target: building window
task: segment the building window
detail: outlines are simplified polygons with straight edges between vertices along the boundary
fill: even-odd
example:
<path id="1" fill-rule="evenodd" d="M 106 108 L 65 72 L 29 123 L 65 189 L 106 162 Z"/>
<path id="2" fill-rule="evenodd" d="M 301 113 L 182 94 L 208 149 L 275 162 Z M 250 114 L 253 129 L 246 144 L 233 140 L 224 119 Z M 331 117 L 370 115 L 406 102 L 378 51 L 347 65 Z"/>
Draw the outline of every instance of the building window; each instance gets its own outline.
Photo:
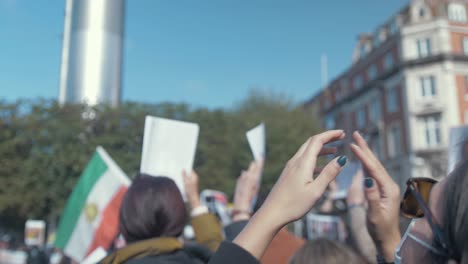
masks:
<path id="1" fill-rule="evenodd" d="M 421 125 L 422 131 L 421 135 L 423 135 L 423 146 L 426 147 L 433 147 L 438 146 L 441 142 L 440 114 L 436 115 L 432 115 L 421 118 Z"/>
<path id="2" fill-rule="evenodd" d="M 429 38 L 424 38 L 426 39 L 421 39 L 417 40 L 418 57 L 421 58 L 423 58 L 431 55 L 431 42 Z"/>
<path id="3" fill-rule="evenodd" d="M 367 71 L 367 75 L 369 80 L 372 81 L 370 80 L 375 80 L 378 74 L 377 66 L 373 65 L 369 67 Z"/>
<path id="4" fill-rule="evenodd" d="M 325 123 L 325 128 L 328 130 L 334 129 L 336 124 L 335 121 L 335 119 L 333 115 L 330 114 L 326 116 Z"/>
<path id="5" fill-rule="evenodd" d="M 391 35 L 393 35 L 397 33 L 399 31 L 400 27 L 401 21 L 400 17 L 395 17 L 392 21 L 389 26 L 389 31 Z"/>
<path id="6" fill-rule="evenodd" d="M 464 96 L 465 100 L 468 100 L 468 76 L 465 76 L 464 79 Z"/>
<path id="7" fill-rule="evenodd" d="M 393 55 L 392 53 L 388 53 L 384 58 L 384 68 L 385 70 L 389 70 L 389 69 L 393 68 L 394 64 L 394 60 Z"/>
<path id="8" fill-rule="evenodd" d="M 362 88 L 363 82 L 363 80 L 362 75 L 358 75 L 354 77 L 354 79 L 353 83 L 354 89 L 358 90 L 358 89 Z"/>
<path id="9" fill-rule="evenodd" d="M 448 15 L 449 19 L 453 21 L 464 22 L 467 20 L 465 5 L 456 3 L 450 3 L 448 7 Z"/>
<path id="10" fill-rule="evenodd" d="M 382 157 L 381 142 L 380 137 L 375 137 L 377 138 L 373 138 L 370 143 L 371 147 L 371 149 L 377 157 L 380 161 L 381 160 L 384 158 Z"/>
<path id="11" fill-rule="evenodd" d="M 463 52 L 466 55 L 468 55 L 468 37 L 464 37 L 462 42 Z"/>
<path id="12" fill-rule="evenodd" d="M 436 96 L 437 95 L 437 91 L 436 87 L 435 78 L 434 76 L 426 76 L 420 78 L 421 94 L 423 98 L 432 98 Z"/>
<path id="13" fill-rule="evenodd" d="M 373 100 L 372 100 L 370 104 L 370 108 L 369 115 L 371 122 L 375 123 L 375 124 L 379 122 L 381 117 L 381 112 L 380 101 L 378 97 Z"/>
<path id="14" fill-rule="evenodd" d="M 401 154 L 401 137 L 400 130 L 399 126 L 395 125 L 389 128 L 387 133 L 388 153 L 389 157 L 392 158 L 400 154 Z"/>
<path id="15" fill-rule="evenodd" d="M 387 110 L 388 113 L 393 113 L 398 111 L 398 102 L 397 93 L 395 88 L 391 89 L 390 88 L 387 92 L 386 100 Z"/>
<path id="16" fill-rule="evenodd" d="M 357 112 L 357 127 L 359 128 L 363 128 L 365 126 L 366 120 L 365 106 L 362 106 Z"/>

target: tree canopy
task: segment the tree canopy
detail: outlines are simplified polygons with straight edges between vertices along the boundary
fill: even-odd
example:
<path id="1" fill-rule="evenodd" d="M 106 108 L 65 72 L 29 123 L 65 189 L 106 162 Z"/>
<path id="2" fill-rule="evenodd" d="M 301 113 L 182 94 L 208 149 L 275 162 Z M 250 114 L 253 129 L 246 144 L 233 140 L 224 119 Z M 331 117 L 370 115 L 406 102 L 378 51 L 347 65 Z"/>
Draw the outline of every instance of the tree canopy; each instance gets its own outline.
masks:
<path id="1" fill-rule="evenodd" d="M 266 190 L 272 187 L 286 162 L 309 136 L 318 132 L 318 127 L 313 114 L 280 95 L 254 91 L 246 98 L 231 109 L 210 109 L 174 103 L 145 104 L 133 102 L 127 102 L 117 108 L 102 106 L 90 108 L 84 105 L 68 105 L 60 106 L 56 101 L 42 99 L 11 102 L 0 101 L 0 226 L 16 229 L 22 229 L 26 218 L 36 218 L 49 219 L 60 215 L 66 201 L 83 169 L 98 145 L 102 145 L 131 179 L 139 170 L 145 116 L 150 115 L 199 123 L 200 132 L 194 168 L 200 176 L 200 190 L 207 188 L 221 190 L 229 195 L 233 194 L 236 179 L 253 158 L 245 136 L 246 131 L 264 121 L 266 128 L 266 160 L 261 189 Z"/>

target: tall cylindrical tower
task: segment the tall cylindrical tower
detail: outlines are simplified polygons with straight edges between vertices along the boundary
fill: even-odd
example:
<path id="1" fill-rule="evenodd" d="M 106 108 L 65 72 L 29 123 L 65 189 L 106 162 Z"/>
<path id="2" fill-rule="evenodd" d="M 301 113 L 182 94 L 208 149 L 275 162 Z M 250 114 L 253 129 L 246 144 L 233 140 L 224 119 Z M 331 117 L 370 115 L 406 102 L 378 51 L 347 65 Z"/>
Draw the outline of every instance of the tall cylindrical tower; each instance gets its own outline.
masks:
<path id="1" fill-rule="evenodd" d="M 86 103 L 90 105 L 105 103 L 115 106 L 119 105 L 121 94 L 122 66 L 125 5 L 124 0 L 66 0 L 65 15 L 61 69 L 59 102 L 62 104 L 67 103 Z"/>

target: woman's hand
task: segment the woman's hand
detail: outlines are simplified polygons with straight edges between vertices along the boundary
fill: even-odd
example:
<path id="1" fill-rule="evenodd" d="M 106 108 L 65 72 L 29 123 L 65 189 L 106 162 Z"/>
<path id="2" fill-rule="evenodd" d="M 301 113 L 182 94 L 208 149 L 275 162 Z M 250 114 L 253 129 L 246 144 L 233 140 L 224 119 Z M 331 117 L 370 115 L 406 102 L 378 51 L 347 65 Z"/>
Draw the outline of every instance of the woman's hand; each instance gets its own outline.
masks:
<path id="1" fill-rule="evenodd" d="M 344 138 L 345 134 L 342 130 L 332 130 L 317 135 L 310 138 L 304 143 L 298 151 L 288 162 L 282 173 L 263 205 L 259 210 L 251 219 L 248 224 L 240 234 L 236 238 L 234 242 L 248 251 L 258 259 L 262 256 L 265 250 L 277 232 L 286 224 L 300 218 L 310 210 L 325 191 L 329 183 L 334 180 L 346 162 L 346 156 L 341 156 L 334 159 L 325 166 L 318 176 L 314 179 L 313 175 L 319 155 L 332 154 L 336 152 L 336 148 L 323 147 L 324 145 Z"/>
<path id="2" fill-rule="evenodd" d="M 351 150 L 358 158 L 362 163 L 366 173 L 370 177 L 364 178 L 365 194 L 368 204 L 367 220 L 369 233 L 373 239 L 380 254 L 388 262 L 392 262 L 394 257 L 393 254 L 400 241 L 401 237 L 399 229 L 399 217 L 400 191 L 398 186 L 387 172 L 383 166 L 370 149 L 367 143 L 358 132 L 354 132 L 353 137 L 355 144 L 351 144 Z"/>
<path id="3" fill-rule="evenodd" d="M 201 204 L 199 195 L 198 184 L 198 175 L 193 171 L 189 172 L 191 173 L 187 173 L 184 169 L 183 174 L 183 178 L 185 187 L 186 195 L 190 205 L 191 209 L 198 208 Z"/>
<path id="4" fill-rule="evenodd" d="M 312 209 L 318 199 L 322 196 L 330 182 L 334 180 L 345 164 L 347 159 L 343 156 L 336 158 L 331 161 L 323 168 L 318 176 L 314 179 L 313 175 L 316 168 L 316 163 L 319 155 L 332 154 L 336 152 L 336 148 L 332 148 L 324 147 L 324 145 L 344 138 L 345 134 L 342 130 L 332 130 L 314 136 L 304 143 L 295 155 L 290 159 L 265 202 L 264 208 L 270 211 L 279 214 L 274 216 L 282 226 L 300 218 Z"/>
<path id="5" fill-rule="evenodd" d="M 258 195 L 260 177 L 262 172 L 263 166 L 263 160 L 257 160 L 251 162 L 249 167 L 247 171 L 242 171 L 242 172 L 237 181 L 236 186 L 234 198 L 234 212 L 236 213 L 233 217 L 233 221 L 248 220 L 250 217 L 251 205 L 254 198 Z"/>

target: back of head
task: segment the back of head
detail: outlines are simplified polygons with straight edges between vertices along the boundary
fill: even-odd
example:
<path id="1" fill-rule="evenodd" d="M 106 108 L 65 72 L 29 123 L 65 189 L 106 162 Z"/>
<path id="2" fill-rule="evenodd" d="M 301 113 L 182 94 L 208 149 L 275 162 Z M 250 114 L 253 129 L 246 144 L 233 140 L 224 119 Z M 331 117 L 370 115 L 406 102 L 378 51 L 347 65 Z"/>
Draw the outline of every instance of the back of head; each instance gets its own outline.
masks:
<path id="1" fill-rule="evenodd" d="M 186 211 L 184 202 L 180 192 L 174 181 L 166 177 L 155 177 L 143 174 L 139 174 L 132 183 L 124 197 L 120 211 L 120 231 L 128 243 L 159 237 L 177 237 L 182 233 L 186 220 Z"/>
<path id="2" fill-rule="evenodd" d="M 318 264 L 339 264 L 344 263 L 353 264 L 357 264 L 368 263 L 365 259 L 353 251 L 345 245 L 339 242 L 332 240 L 322 238 L 310 241 L 309 241 L 294 255 L 289 264 L 307 264 L 311 263 Z"/>
<path id="3" fill-rule="evenodd" d="M 444 192 L 446 195 L 442 204 L 443 212 L 442 222 L 453 252 L 451 257 L 459 262 L 457 263 L 468 263 L 468 160 L 463 160 L 448 177 Z"/>

